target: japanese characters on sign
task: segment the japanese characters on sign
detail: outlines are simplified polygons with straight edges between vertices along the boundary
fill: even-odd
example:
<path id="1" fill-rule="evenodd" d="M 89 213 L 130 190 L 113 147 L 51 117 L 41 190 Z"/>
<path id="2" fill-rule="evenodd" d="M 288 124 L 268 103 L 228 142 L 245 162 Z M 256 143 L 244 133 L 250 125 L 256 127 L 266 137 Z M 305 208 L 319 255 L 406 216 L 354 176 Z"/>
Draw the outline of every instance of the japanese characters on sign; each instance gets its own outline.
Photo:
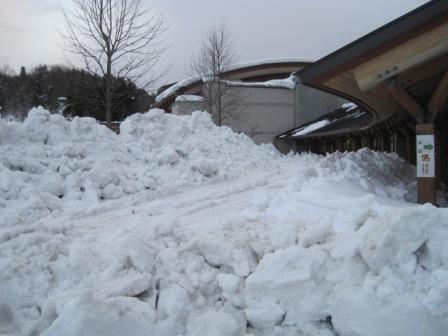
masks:
<path id="1" fill-rule="evenodd" d="M 435 168 L 434 145 L 434 135 L 417 135 L 417 177 L 435 177 Z"/>

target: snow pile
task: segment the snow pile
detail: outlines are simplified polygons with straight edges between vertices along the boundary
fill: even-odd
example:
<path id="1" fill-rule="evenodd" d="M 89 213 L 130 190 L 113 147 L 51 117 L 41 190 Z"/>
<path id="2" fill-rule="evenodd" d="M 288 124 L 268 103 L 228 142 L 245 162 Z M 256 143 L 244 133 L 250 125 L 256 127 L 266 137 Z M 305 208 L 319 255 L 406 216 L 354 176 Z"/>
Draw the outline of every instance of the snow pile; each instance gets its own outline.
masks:
<path id="1" fill-rule="evenodd" d="M 198 112 L 188 117 L 177 117 L 165 114 L 160 110 L 153 110 L 146 114 L 135 114 L 122 123 L 119 136 L 89 118 L 79 118 L 69 121 L 58 115 L 52 115 L 47 111 L 40 108 L 31 111 L 24 123 L 0 121 L 0 208 L 2 212 L 0 227 L 27 224 L 53 213 L 95 204 L 103 200 L 110 200 L 143 193 L 149 199 L 162 195 L 184 190 L 208 181 L 216 181 L 236 177 L 261 165 L 266 165 L 278 155 L 272 147 L 258 147 L 246 136 L 233 133 L 229 128 L 217 128 L 206 113 Z"/>
<path id="2" fill-rule="evenodd" d="M 317 188 L 321 191 L 327 189 L 333 194 L 337 189 L 337 194 L 344 196 L 361 196 L 373 193 L 378 196 L 389 197 L 395 199 L 405 199 L 413 190 L 416 175 L 415 168 L 409 165 L 396 154 L 392 154 L 377 152 L 365 148 L 356 152 L 336 153 L 330 155 L 313 157 L 312 162 L 308 161 L 305 167 L 301 169 L 291 186 L 299 190 L 310 191 Z"/>
<path id="3" fill-rule="evenodd" d="M 336 153 L 325 157 L 309 154 L 280 157 L 269 148 L 256 146 L 245 137 L 212 125 L 207 114 L 197 113 L 190 117 L 164 115 L 159 111 L 132 116 L 123 125 L 120 137 L 84 118 L 68 122 L 40 111 L 33 112 L 25 123 L 1 124 L 2 179 L 2 194 L 7 181 L 20 182 L 16 201 L 31 205 L 22 191 L 27 191 L 49 206 L 52 200 L 61 203 L 58 212 L 24 225 L 4 221 L 0 231 L 0 335 L 142 335 L 226 336 L 303 335 L 310 336 L 443 335 L 448 327 L 448 254 L 445 245 L 448 235 L 448 211 L 427 205 L 420 206 L 406 202 L 405 197 L 413 186 L 415 170 L 394 155 L 362 150 L 355 153 Z M 115 171 L 119 182 L 113 182 L 118 200 L 98 201 L 106 186 L 102 175 L 90 175 L 94 168 L 110 173 Z M 60 176 L 62 157 L 68 168 L 78 165 L 83 192 L 69 188 L 66 177 Z M 124 188 L 132 179 L 123 179 L 124 173 L 134 176 L 137 186 L 145 182 L 147 168 L 151 171 L 151 189 L 129 195 Z M 46 174 L 55 174 L 62 179 L 63 191 L 44 192 L 39 190 L 52 183 L 40 184 Z M 18 209 L 14 199 L 4 199 L 2 213 Z M 71 211 L 64 207 L 75 204 L 72 198 L 85 206 L 89 203 L 89 210 Z M 21 163 L 4 163 L 14 151 L 20 151 Z M 66 146 L 76 149 L 79 155 L 58 155 Z M 47 125 L 33 135 L 29 124 Z"/>
<path id="4" fill-rule="evenodd" d="M 360 202 L 352 202 L 354 217 L 345 219 L 342 223 L 340 216 L 330 219 L 309 222 L 309 218 L 303 219 L 304 225 L 297 233 L 297 244 L 264 256 L 257 269 L 246 281 L 247 314 L 249 322 L 257 328 L 268 331 L 280 324 L 284 326 L 301 326 L 301 330 L 318 330 L 323 329 L 334 330 L 340 335 L 388 335 L 443 335 L 448 325 L 448 294 L 447 289 L 448 273 L 447 269 L 448 255 L 444 250 L 442 241 L 448 237 L 448 212 L 428 207 L 394 210 L 378 213 L 374 207 L 357 211 L 355 206 L 360 206 Z"/>

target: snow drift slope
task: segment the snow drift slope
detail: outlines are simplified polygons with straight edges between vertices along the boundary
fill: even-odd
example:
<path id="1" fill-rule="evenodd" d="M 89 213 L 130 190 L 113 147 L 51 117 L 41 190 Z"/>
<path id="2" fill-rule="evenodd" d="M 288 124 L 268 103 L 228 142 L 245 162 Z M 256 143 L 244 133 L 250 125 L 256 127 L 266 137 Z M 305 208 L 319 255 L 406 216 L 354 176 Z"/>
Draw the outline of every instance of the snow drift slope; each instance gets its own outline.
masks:
<path id="1" fill-rule="evenodd" d="M 160 110 L 153 110 L 146 114 L 135 114 L 122 124 L 122 133 L 118 136 L 89 118 L 76 118 L 70 122 L 58 115 L 53 115 L 40 108 L 31 111 L 24 123 L 6 122 L 0 119 L 0 208 L 2 212 L 0 227 L 30 223 L 55 212 L 95 204 L 102 200 L 118 199 L 129 196 L 152 198 L 162 195 L 180 191 L 208 181 L 217 181 L 235 177 L 256 167 L 270 164 L 278 155 L 272 147 L 256 147 L 247 137 L 233 133 L 229 128 L 217 128 L 205 113 L 197 112 L 191 117 L 177 117 L 165 114 Z"/>
<path id="2" fill-rule="evenodd" d="M 158 188 L 126 197 L 123 180 L 112 184 L 123 189 L 117 200 L 100 200 L 105 186 L 96 185 L 98 178 L 80 170 L 82 184 L 93 196 L 72 199 L 66 183 L 59 210 L 33 221 L 30 216 L 20 224 L 4 220 L 0 233 L 0 333 L 23 335 L 232 335 L 442 335 L 448 326 L 448 253 L 443 244 L 448 237 L 448 212 L 429 206 L 417 206 L 403 201 L 415 171 L 396 157 L 366 150 L 329 156 L 303 155 L 282 158 L 267 148 L 256 146 L 246 138 L 213 126 L 204 113 L 189 117 L 165 116 L 156 111 L 127 120 L 120 138 L 102 129 L 96 135 L 103 138 L 102 143 L 88 142 L 93 154 L 86 155 L 92 162 L 90 167 L 106 162 L 115 163 L 111 168 L 134 171 L 138 183 L 143 180 L 143 167 L 150 167 Z M 49 196 L 38 185 L 38 176 L 54 172 L 47 160 L 59 147 L 48 140 L 36 145 L 27 140 L 25 132 L 16 137 L 17 146 L 2 140 L 1 149 L 6 160 L 15 147 L 22 147 L 22 159 L 27 162 L 39 151 L 30 149 L 44 147 L 47 154 L 39 156 L 45 169 L 38 173 L 12 170 L 5 164 L 3 169 L 42 197 Z M 190 148 L 185 155 L 169 164 L 157 160 L 167 147 Z M 216 160 L 215 175 L 206 174 L 193 167 L 200 160 Z M 27 198 L 5 199 L 2 210 L 11 211 Z M 86 206 L 89 201 L 89 210 L 70 210 L 75 203 Z M 187 191 L 163 191 L 176 183 Z M 101 154 L 98 150 L 108 143 L 111 151 Z M 68 130 L 70 144 L 74 133 Z"/>

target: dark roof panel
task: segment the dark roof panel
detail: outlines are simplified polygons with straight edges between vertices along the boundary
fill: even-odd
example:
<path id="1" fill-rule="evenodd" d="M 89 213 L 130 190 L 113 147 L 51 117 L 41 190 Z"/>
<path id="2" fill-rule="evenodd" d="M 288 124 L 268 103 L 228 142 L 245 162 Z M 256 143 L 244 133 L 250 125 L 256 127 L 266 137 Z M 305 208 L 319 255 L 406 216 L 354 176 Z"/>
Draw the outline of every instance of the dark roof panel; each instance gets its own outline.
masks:
<path id="1" fill-rule="evenodd" d="M 297 139 L 317 136 L 334 135 L 362 129 L 362 128 L 367 126 L 370 122 L 371 118 L 371 114 L 367 111 L 354 104 L 344 104 L 341 108 L 320 117 L 312 121 L 289 130 L 277 136 L 278 139 Z"/>

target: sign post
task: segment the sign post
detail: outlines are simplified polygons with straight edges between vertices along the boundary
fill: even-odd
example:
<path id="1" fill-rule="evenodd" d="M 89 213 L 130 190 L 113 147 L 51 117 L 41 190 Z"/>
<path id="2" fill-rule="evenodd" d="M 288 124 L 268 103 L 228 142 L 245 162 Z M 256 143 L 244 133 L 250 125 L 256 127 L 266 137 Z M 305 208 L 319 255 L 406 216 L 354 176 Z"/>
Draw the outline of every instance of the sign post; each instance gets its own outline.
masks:
<path id="1" fill-rule="evenodd" d="M 422 178 L 426 177 L 431 178 L 435 177 L 435 146 L 434 135 L 417 135 L 417 177 Z"/>
<path id="2" fill-rule="evenodd" d="M 436 204 L 436 161 L 438 158 L 435 153 L 436 153 L 434 134 L 434 124 L 416 124 L 416 131 L 417 173 L 418 183 L 417 181 L 418 191 L 417 190 L 419 204 L 429 203 Z"/>

